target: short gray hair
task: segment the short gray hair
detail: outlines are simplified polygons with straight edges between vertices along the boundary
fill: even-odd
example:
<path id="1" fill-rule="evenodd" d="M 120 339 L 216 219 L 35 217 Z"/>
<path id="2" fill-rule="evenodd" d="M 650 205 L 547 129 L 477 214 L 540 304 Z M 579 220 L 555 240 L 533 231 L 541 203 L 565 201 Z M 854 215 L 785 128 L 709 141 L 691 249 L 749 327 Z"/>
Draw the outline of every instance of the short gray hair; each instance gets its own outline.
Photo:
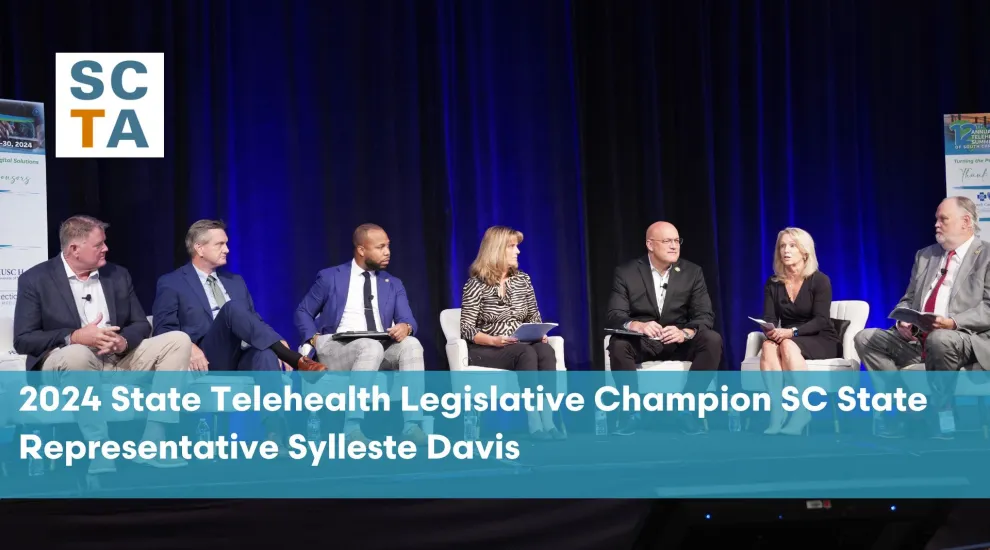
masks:
<path id="1" fill-rule="evenodd" d="M 976 206 L 974 202 L 967 197 L 961 196 L 955 196 L 954 198 L 958 207 L 971 217 L 975 234 L 979 236 L 980 228 L 977 221 L 979 220 Z"/>
<path id="2" fill-rule="evenodd" d="M 210 230 L 216 229 L 225 230 L 226 226 L 223 221 L 215 220 L 204 220 L 197 221 L 190 226 L 185 239 L 186 248 L 188 253 L 191 257 L 195 255 L 195 245 L 206 242 L 206 237 Z"/>
<path id="3" fill-rule="evenodd" d="M 60 248 L 64 251 L 74 242 L 81 239 L 85 239 L 95 229 L 99 228 L 105 230 L 110 226 L 108 224 L 88 215 L 75 215 L 65 220 L 61 225 L 59 229 Z"/>

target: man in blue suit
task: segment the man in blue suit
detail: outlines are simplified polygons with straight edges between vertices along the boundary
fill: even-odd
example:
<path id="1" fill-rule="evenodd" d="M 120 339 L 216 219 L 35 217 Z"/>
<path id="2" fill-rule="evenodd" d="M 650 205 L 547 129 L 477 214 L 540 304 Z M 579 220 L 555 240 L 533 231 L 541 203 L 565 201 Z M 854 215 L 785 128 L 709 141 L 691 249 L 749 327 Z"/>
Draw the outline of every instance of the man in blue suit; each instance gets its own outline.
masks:
<path id="1" fill-rule="evenodd" d="M 351 371 L 357 373 L 373 373 L 382 368 L 401 371 L 412 398 L 417 399 L 422 390 L 424 364 L 422 344 L 414 336 L 417 326 L 401 281 L 384 270 L 390 261 L 390 241 L 384 230 L 376 224 L 362 224 L 353 233 L 354 254 L 351 262 L 320 271 L 315 282 L 296 310 L 295 322 L 303 340 L 307 341 L 317 352 L 317 357 L 333 371 Z M 422 411 L 406 411 L 403 438 L 419 445 L 425 444 L 426 437 L 420 426 Z M 364 413 L 359 410 L 346 413 L 344 433 L 348 440 L 368 441 L 359 426 Z M 365 331 L 383 334 L 381 338 L 333 339 L 334 334 Z"/>
<path id="2" fill-rule="evenodd" d="M 223 222 L 211 220 L 199 220 L 192 225 L 186 234 L 186 245 L 191 261 L 178 269 L 161 277 L 158 282 L 156 296 L 152 310 L 155 335 L 176 331 L 187 333 L 192 341 L 191 370 L 255 371 L 280 372 L 283 364 L 301 371 L 325 371 L 326 367 L 290 349 L 285 341 L 256 313 L 252 298 L 242 277 L 220 268 L 227 264 L 228 240 Z M 279 443 L 281 433 L 281 415 L 271 415 L 263 419 L 270 438 Z M 258 376 L 259 384 L 273 386 L 276 378 L 268 376 Z M 264 391 L 278 391 L 278 388 L 268 387 Z"/>
<path id="3" fill-rule="evenodd" d="M 106 224 L 92 217 L 79 215 L 67 219 L 59 228 L 61 251 L 59 255 L 20 274 L 14 320 L 14 347 L 16 352 L 27 356 L 27 369 L 43 371 L 49 383 L 82 388 L 94 385 L 98 379 L 94 374 L 103 371 L 156 371 L 180 373 L 189 369 L 191 346 L 190 339 L 183 333 L 164 334 L 150 339 L 151 328 L 133 288 L 131 277 L 125 268 L 106 262 Z M 86 441 L 105 441 L 109 438 L 107 422 L 91 407 L 80 406 L 74 416 Z M 179 422 L 179 413 L 172 411 L 150 412 L 142 440 L 156 442 L 165 440 L 165 425 Z M 181 376 L 153 376 L 152 391 L 163 393 L 181 385 Z M 90 462 L 89 473 L 95 474 L 115 472 L 114 461 L 99 454 Z M 136 460 L 154 467 L 165 468 L 186 466 L 184 459 L 162 458 Z"/>

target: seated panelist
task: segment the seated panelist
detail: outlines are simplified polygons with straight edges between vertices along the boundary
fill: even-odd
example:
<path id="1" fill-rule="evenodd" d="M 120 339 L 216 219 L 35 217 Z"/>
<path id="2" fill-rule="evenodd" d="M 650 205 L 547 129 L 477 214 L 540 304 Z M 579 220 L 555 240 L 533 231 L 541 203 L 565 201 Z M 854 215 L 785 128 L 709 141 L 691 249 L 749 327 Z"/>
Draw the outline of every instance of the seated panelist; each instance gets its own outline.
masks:
<path id="1" fill-rule="evenodd" d="M 552 392 L 555 386 L 556 364 L 555 352 L 547 342 L 547 336 L 536 342 L 520 342 L 512 336 L 522 323 L 542 323 L 541 317 L 530 276 L 518 269 L 519 244 L 523 241 L 523 234 L 509 227 L 496 226 L 486 229 L 476 258 L 469 268 L 470 277 L 463 286 L 460 321 L 460 335 L 468 344 L 468 357 L 470 365 L 517 371 L 524 386 L 536 390 L 538 372 L 551 372 L 552 376 L 541 376 L 545 391 Z M 540 412 L 527 411 L 529 434 L 536 440 L 566 439 L 566 435 L 556 429 L 549 407 Z"/>
<path id="2" fill-rule="evenodd" d="M 160 371 L 183 372 L 189 368 L 191 345 L 189 337 L 181 333 L 160 334 L 153 337 L 144 311 L 135 293 L 129 272 L 124 268 L 106 261 L 106 224 L 92 217 L 79 215 L 67 219 L 59 229 L 61 254 L 26 271 L 18 277 L 18 294 L 14 315 L 14 347 L 16 352 L 27 356 L 27 369 L 45 371 L 54 385 L 82 387 L 94 384 L 92 373 L 104 371 Z M 109 436 L 107 423 L 98 412 L 82 405 L 74 416 L 86 441 L 106 441 Z M 173 411 L 149 412 L 142 441 L 158 442 L 166 439 L 165 424 L 176 424 L 180 415 Z M 115 462 L 98 453 L 89 466 L 89 474 L 116 472 Z M 157 458 L 137 461 L 153 467 L 168 468 L 185 466 L 186 462 L 180 458 Z M 168 378 L 153 375 L 151 391 L 165 393 L 179 381 L 178 375 Z"/>
<path id="3" fill-rule="evenodd" d="M 776 325 L 773 330 L 764 330 L 767 337 L 762 346 L 760 369 L 766 373 L 807 370 L 806 360 L 818 360 L 842 357 L 842 348 L 838 334 L 830 318 L 832 291 L 829 277 L 819 270 L 814 242 L 810 234 L 800 228 L 786 228 L 778 233 L 773 260 L 774 275 L 767 280 L 764 290 L 764 307 L 763 320 Z M 773 402 L 770 425 L 764 433 L 798 435 L 811 419 L 810 412 L 803 408 L 797 409 L 785 428 L 786 415 L 781 406 L 782 374 L 769 374 L 764 377 Z"/>
<path id="4" fill-rule="evenodd" d="M 253 300 L 242 277 L 225 269 L 229 252 L 228 239 L 223 222 L 211 220 L 200 220 L 190 226 L 185 241 L 191 262 L 159 278 L 153 309 L 153 328 L 156 336 L 178 331 L 188 334 L 193 344 L 190 366 L 193 371 L 245 371 L 281 373 L 284 363 L 288 369 L 297 369 L 306 373 L 317 373 L 327 370 L 325 366 L 297 353 L 267 324 L 255 310 Z M 284 431 L 281 414 L 267 413 L 263 420 L 270 440 L 281 444 Z M 277 385 L 281 384 L 281 374 L 258 376 L 259 383 L 266 386 L 265 392 L 278 391 Z"/>
<path id="5" fill-rule="evenodd" d="M 315 282 L 295 311 L 295 325 L 301 336 L 316 350 L 318 359 L 326 364 L 330 370 L 357 373 L 373 373 L 381 370 L 398 370 L 411 394 L 421 394 L 424 382 L 424 358 L 422 345 L 414 335 L 417 324 L 410 307 L 405 288 L 400 279 L 384 270 L 390 263 L 390 241 L 386 232 L 376 224 L 362 224 L 353 233 L 353 256 L 350 262 L 321 270 Z M 401 437 L 418 445 L 426 445 L 426 435 L 421 426 L 422 411 L 404 411 L 405 423 Z M 360 410 L 348 410 L 345 416 L 344 435 L 350 440 L 369 441 L 360 428 L 364 413 Z M 334 335 L 348 332 L 362 332 L 379 333 L 383 338 L 367 337 L 334 340 Z"/>
<path id="6" fill-rule="evenodd" d="M 924 362 L 926 371 L 959 371 L 962 367 L 990 369 L 990 279 L 990 255 L 987 251 L 987 242 L 979 238 L 978 213 L 973 201 L 965 197 L 948 197 L 939 204 L 935 218 L 935 243 L 916 252 L 908 287 L 896 306 L 930 314 L 922 327 L 898 321 L 890 329 L 869 328 L 857 334 L 855 340 L 857 352 L 868 370 L 894 373 L 909 365 Z M 946 377 L 936 376 L 931 379 L 934 391 L 928 409 L 927 427 L 932 438 L 949 439 L 954 437 L 952 424 L 943 424 L 943 414 L 952 415 L 952 388 L 939 386 L 947 382 Z M 882 437 L 903 437 L 905 426 L 900 422 L 889 422 L 880 415 L 875 418 L 878 435 Z M 873 377 L 879 391 L 887 391 L 881 378 Z"/>
<path id="7" fill-rule="evenodd" d="M 683 391 L 696 394 L 707 390 L 721 364 L 723 344 L 720 334 L 713 329 L 714 315 L 703 272 L 700 266 L 681 258 L 682 239 L 676 227 L 668 222 L 659 221 L 649 225 L 646 234 L 647 255 L 616 267 L 606 317 L 606 328 L 630 330 L 643 336 L 611 335 L 608 350 L 611 368 L 617 384 L 629 387 L 631 392 L 639 392 L 637 365 L 647 361 L 690 361 L 690 377 Z M 677 414 L 681 432 L 690 435 L 703 434 L 704 429 L 696 414 L 685 413 Z M 620 420 L 615 435 L 633 435 L 640 421 L 639 413 L 629 412 Z"/>

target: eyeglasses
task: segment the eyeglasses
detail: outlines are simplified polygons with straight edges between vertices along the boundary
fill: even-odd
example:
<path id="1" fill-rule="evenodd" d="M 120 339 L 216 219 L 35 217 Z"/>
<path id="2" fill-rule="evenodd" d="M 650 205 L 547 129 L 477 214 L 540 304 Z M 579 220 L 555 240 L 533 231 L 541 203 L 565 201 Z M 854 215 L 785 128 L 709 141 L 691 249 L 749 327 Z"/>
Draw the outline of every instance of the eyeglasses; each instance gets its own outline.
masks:
<path id="1" fill-rule="evenodd" d="M 683 245 L 685 239 L 681 238 L 675 239 L 648 239 L 648 241 L 658 242 L 664 245 L 669 245 L 675 243 L 679 245 Z"/>

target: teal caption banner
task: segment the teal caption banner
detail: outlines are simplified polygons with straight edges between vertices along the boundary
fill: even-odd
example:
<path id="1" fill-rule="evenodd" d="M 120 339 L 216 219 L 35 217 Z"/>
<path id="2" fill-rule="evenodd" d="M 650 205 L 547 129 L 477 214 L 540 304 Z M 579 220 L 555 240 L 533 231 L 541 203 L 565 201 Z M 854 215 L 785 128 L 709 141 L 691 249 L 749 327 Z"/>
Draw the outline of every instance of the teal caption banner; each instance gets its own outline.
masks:
<path id="1" fill-rule="evenodd" d="M 103 373 L 0 372 L 0 461 L 2 468 L 1 498 L 713 498 L 979 498 L 990 494 L 990 477 L 982 466 L 990 456 L 987 408 L 990 380 L 984 372 L 802 373 L 719 372 L 716 376 L 685 372 L 558 372 L 520 375 L 510 372 L 432 372 L 420 373 L 329 373 L 322 376 L 294 373 Z"/>

